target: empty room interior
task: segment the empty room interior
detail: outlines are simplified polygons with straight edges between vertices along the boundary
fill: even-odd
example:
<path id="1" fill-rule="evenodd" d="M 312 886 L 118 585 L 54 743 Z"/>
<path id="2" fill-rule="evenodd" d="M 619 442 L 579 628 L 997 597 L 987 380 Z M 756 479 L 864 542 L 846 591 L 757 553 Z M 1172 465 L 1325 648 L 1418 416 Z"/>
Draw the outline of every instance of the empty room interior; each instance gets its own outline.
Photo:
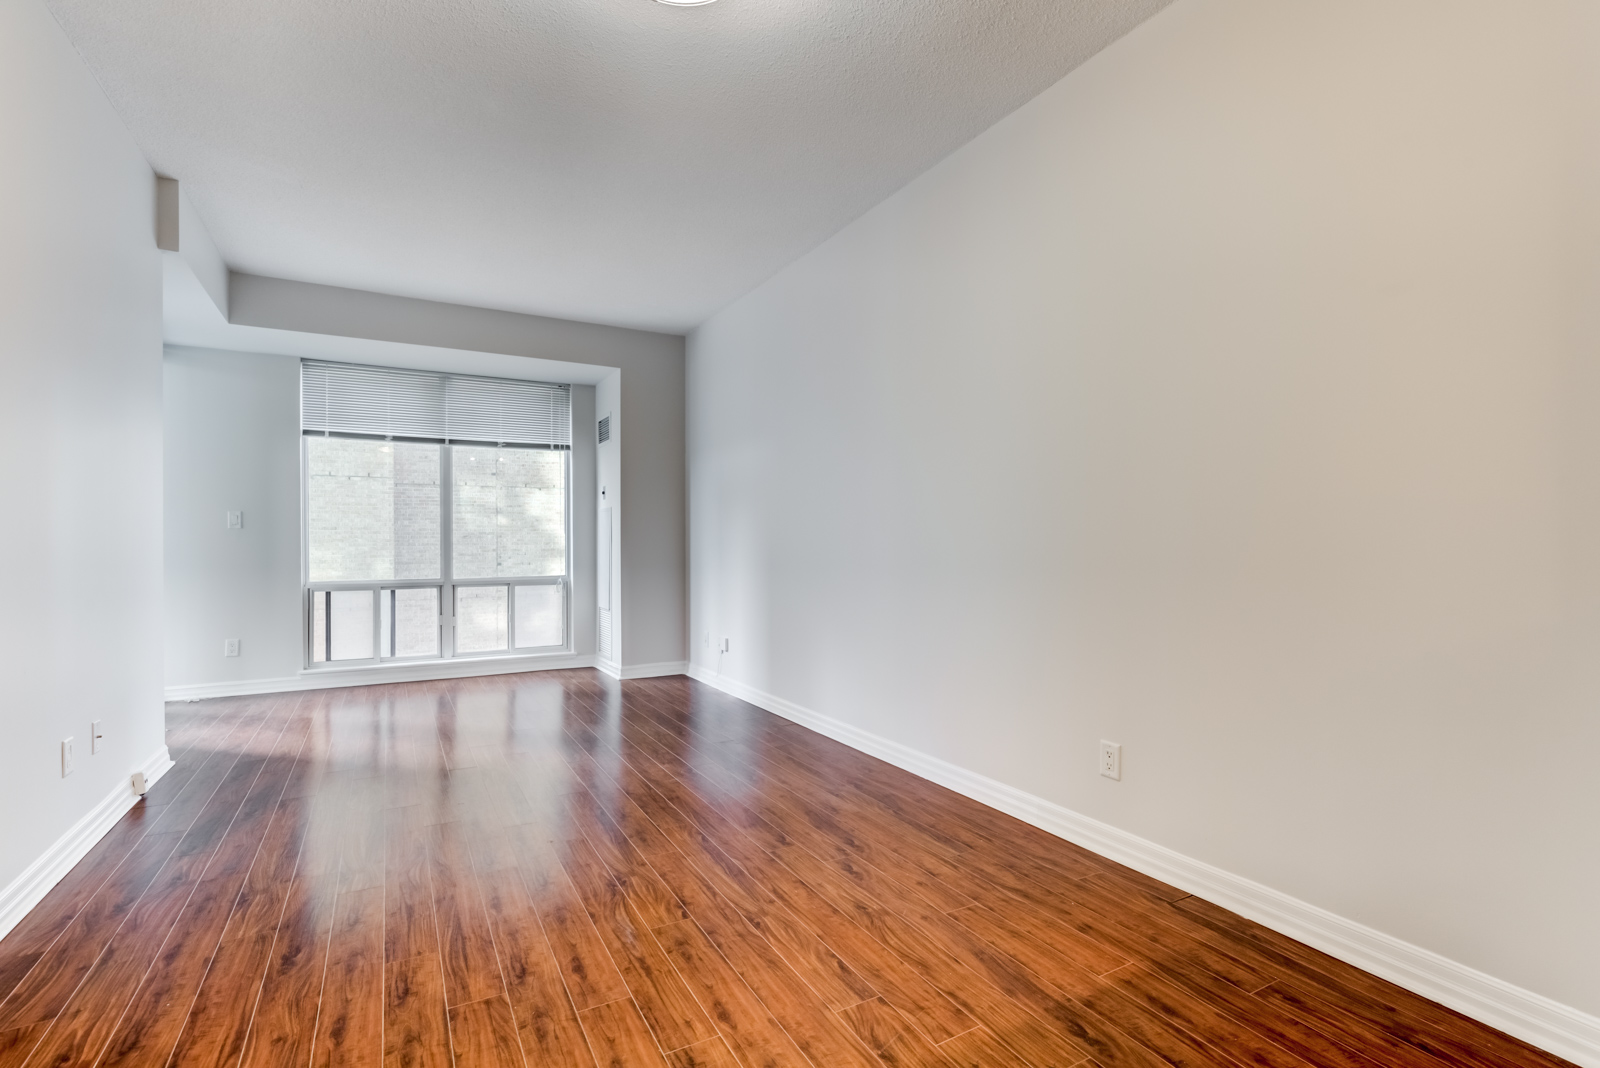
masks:
<path id="1" fill-rule="evenodd" d="M 1600 4 L 1561 0 L 0 0 L 0 547 L 12 567 L 0 635 L 0 1068 L 1600 1068 Z"/>

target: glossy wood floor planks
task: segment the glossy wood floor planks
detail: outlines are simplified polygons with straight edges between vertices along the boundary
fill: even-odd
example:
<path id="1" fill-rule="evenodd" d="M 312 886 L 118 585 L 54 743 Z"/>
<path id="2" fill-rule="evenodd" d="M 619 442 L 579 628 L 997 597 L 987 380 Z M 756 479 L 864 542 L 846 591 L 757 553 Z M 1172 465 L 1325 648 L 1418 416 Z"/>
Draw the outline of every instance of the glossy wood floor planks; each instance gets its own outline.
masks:
<path id="1" fill-rule="evenodd" d="M 174 768 L 0 944 L 0 1065 L 105 1068 L 360 1066 L 479 1068 L 1561 1068 L 1566 1063 L 1214 906 L 682 677 L 616 683 L 592 671 L 566 671 L 203 701 L 168 708 Z"/>

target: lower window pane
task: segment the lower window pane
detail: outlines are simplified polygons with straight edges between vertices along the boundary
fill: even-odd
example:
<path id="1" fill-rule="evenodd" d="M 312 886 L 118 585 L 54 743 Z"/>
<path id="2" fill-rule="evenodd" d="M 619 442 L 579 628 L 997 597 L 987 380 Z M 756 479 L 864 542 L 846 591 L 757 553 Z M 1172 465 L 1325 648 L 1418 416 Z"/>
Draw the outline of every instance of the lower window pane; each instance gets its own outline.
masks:
<path id="1" fill-rule="evenodd" d="M 564 601 L 562 585 L 553 583 L 515 586 L 514 592 L 516 648 L 528 648 L 564 645 Z"/>
<path id="2" fill-rule="evenodd" d="M 328 660 L 374 659 L 374 591 L 369 590 L 337 590 L 331 592 L 328 614 Z"/>
<path id="3" fill-rule="evenodd" d="M 324 663 L 327 658 L 327 625 L 326 612 L 328 591 L 317 590 L 311 593 L 312 613 L 312 633 L 311 644 L 312 654 L 311 658 L 313 663 Z"/>
<path id="4" fill-rule="evenodd" d="M 456 607 L 455 652 L 462 653 L 502 651 L 508 649 L 508 586 L 456 587 Z"/>
<path id="5" fill-rule="evenodd" d="M 437 656 L 439 651 L 439 589 L 435 587 L 386 590 L 390 610 L 389 631 L 385 639 L 386 646 L 392 645 L 391 655 L 395 657 Z"/>

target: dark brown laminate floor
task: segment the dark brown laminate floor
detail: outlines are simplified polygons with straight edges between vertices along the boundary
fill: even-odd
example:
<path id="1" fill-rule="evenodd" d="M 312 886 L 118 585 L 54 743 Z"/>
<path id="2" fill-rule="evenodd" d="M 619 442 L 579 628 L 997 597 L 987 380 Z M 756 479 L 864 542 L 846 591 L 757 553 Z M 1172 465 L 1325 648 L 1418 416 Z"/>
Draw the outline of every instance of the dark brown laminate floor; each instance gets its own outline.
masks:
<path id="1" fill-rule="evenodd" d="M 614 683 L 591 671 L 571 671 L 218 700 L 169 706 L 169 743 L 177 764 L 0 945 L 0 1065 L 163 1066 L 497 1065 L 682 1068 L 1068 1067 L 1139 1068 L 1550 1068 L 1563 1062 L 1229 913 L 682 677 Z"/>

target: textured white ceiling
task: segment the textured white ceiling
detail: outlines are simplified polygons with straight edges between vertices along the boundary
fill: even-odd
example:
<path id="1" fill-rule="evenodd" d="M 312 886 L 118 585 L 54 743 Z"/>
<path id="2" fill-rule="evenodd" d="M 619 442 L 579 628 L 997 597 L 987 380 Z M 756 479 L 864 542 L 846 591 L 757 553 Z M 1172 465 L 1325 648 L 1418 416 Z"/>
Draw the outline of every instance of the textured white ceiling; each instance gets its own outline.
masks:
<path id="1" fill-rule="evenodd" d="M 231 266 L 247 272 L 481 306 L 681 332 L 756 285 L 1170 1 L 1158 0 L 728 0 L 692 9 L 628 0 L 46 0 L 159 172 L 179 178 Z"/>

